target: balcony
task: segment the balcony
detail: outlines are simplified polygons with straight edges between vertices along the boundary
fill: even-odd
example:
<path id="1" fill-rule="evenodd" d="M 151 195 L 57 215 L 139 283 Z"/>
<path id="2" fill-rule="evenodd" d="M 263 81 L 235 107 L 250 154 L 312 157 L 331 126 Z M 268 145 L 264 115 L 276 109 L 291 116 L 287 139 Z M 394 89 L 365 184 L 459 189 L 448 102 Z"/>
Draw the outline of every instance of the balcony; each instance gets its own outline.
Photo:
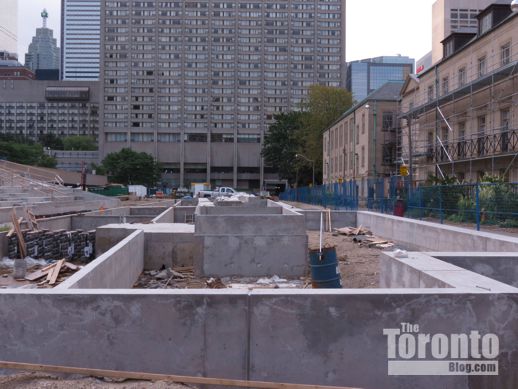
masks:
<path id="1" fill-rule="evenodd" d="M 451 142 L 443 142 L 444 148 L 437 144 L 435 146 L 435 153 L 432 148 L 428 148 L 428 156 L 432 156 L 434 163 L 441 164 L 450 162 L 448 154 L 453 161 L 458 161 L 488 158 L 498 156 L 512 155 L 518 152 L 518 129 L 508 129 L 483 135 L 475 136 L 468 139 L 458 139 Z"/>

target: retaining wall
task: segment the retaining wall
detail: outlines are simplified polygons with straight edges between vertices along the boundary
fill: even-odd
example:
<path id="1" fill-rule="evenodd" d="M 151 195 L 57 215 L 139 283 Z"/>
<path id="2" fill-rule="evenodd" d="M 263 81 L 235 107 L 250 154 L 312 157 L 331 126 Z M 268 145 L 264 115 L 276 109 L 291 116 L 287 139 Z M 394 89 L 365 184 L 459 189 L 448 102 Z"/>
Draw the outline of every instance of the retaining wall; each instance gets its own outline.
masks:
<path id="1" fill-rule="evenodd" d="M 152 220 L 153 223 L 174 223 L 175 221 L 175 209 L 172 207 L 167 209 L 154 218 Z"/>

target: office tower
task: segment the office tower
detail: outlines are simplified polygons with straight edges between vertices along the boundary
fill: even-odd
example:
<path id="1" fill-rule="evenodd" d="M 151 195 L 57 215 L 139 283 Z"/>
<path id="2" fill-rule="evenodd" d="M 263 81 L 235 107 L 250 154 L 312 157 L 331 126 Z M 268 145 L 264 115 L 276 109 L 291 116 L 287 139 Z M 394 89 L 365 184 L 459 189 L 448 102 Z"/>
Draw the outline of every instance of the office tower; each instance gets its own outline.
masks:
<path id="1" fill-rule="evenodd" d="M 266 179 L 274 179 L 278 176 L 262 162 L 261 149 L 265 134 L 276 113 L 297 109 L 312 84 L 343 86 L 342 73 L 345 60 L 345 0 L 280 2 L 251 0 L 226 1 L 206 0 L 187 2 L 175 0 L 150 1 L 106 1 L 102 3 L 101 22 L 102 39 L 101 72 L 102 97 L 100 146 L 102 156 L 126 147 L 152 154 L 163 166 L 166 180 L 172 187 L 187 186 L 192 182 L 207 182 L 213 185 L 226 185 L 246 189 L 260 189 Z"/>
<path id="2" fill-rule="evenodd" d="M 404 81 L 409 73 L 413 73 L 414 69 L 414 59 L 404 56 L 386 56 L 350 62 L 347 65 L 347 72 L 346 87 L 353 95 L 353 100 L 360 101 L 365 99 L 368 95 L 382 86 L 386 83 L 392 81 Z"/>
<path id="3" fill-rule="evenodd" d="M 53 36 L 53 31 L 47 27 L 48 12 L 45 9 L 41 14 L 43 21 L 43 27 L 36 29 L 36 34 L 33 38 L 29 46 L 28 52 L 25 57 L 25 66 L 35 72 L 42 70 L 46 71 L 50 70 L 59 71 L 60 62 L 59 59 L 60 54 L 56 39 Z"/>
<path id="4" fill-rule="evenodd" d="M 99 76 L 100 32 L 100 14 L 101 0 L 62 0 L 62 12 L 61 16 L 62 20 L 61 41 L 61 59 L 62 79 L 67 80 L 97 80 Z"/>
<path id="5" fill-rule="evenodd" d="M 18 0 L 2 0 L 1 2 L 2 12 L 0 12 L 0 51 L 6 51 L 12 53 L 17 53 L 17 30 L 18 8 Z"/>

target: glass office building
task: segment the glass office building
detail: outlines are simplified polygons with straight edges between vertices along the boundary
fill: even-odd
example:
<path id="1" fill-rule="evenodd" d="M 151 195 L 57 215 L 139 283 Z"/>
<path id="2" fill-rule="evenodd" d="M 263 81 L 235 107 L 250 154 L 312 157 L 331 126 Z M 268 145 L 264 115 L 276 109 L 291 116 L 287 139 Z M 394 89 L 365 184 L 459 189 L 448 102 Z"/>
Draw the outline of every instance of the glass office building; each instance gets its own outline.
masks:
<path id="1" fill-rule="evenodd" d="M 406 76 L 414 71 L 414 59 L 403 56 L 385 56 L 375 58 L 349 62 L 347 66 L 347 73 L 346 86 L 348 90 L 352 92 L 353 97 L 356 101 L 360 101 L 367 97 L 372 92 L 376 90 L 386 83 L 392 81 L 404 81 Z"/>

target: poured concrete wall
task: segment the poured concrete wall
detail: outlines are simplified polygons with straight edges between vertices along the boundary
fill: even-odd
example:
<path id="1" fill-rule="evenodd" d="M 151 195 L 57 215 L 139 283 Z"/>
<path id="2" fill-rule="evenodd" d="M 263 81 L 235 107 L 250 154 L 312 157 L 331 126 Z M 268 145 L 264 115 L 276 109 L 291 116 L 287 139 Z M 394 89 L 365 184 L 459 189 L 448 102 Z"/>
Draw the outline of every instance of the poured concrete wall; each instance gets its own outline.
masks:
<path id="1" fill-rule="evenodd" d="M 398 242 L 410 249 L 415 249 L 439 252 L 449 251 L 454 252 L 507 252 L 518 251 L 518 238 L 491 233 L 477 231 L 470 229 L 438 224 L 405 218 L 363 211 L 357 211 L 357 224 L 370 229 L 375 235 Z"/>
<path id="2" fill-rule="evenodd" d="M 154 218 L 152 220 L 153 223 L 174 223 L 175 221 L 175 209 L 172 207 L 167 209 Z"/>
<path id="3" fill-rule="evenodd" d="M 131 207 L 130 210 L 130 215 L 135 216 L 157 216 L 165 211 L 170 207 L 164 206 L 144 206 L 142 207 Z"/>
<path id="4" fill-rule="evenodd" d="M 203 214 L 204 208 L 198 206 L 195 224 L 195 235 L 201 239 L 203 247 L 203 256 L 200 261 L 195 262 L 195 272 L 200 275 L 221 277 L 228 276 L 243 276 L 256 277 L 277 275 L 287 277 L 301 277 L 307 272 L 307 237 L 304 216 L 281 208 L 247 208 L 248 214 L 224 214 L 225 210 L 229 210 L 233 207 L 208 207 L 207 210 L 223 213 L 218 215 Z M 261 214 L 267 209 L 272 213 L 279 209 L 286 214 Z"/>
<path id="5" fill-rule="evenodd" d="M 331 210 L 331 225 L 332 229 L 337 228 L 349 227 L 353 227 L 357 226 L 356 211 L 337 211 Z M 322 212 L 317 210 L 297 210 L 305 216 L 306 224 L 307 229 L 315 231 L 320 229 L 320 216 Z M 327 209 L 324 213 L 324 223 L 326 217 Z"/>
<path id="6" fill-rule="evenodd" d="M 174 291 L 44 290 L 0 291 L 0 325 L 5 334 L 0 349 L 0 360 L 95 368 L 309 384 L 350 386 L 374 389 L 438 389 L 486 389 L 518 387 L 518 339 L 517 294 L 460 293 L 453 290 L 435 289 L 430 291 L 412 290 L 407 292 L 386 290 L 370 291 L 250 291 Z M 500 339 L 500 375 L 491 377 L 439 376 L 392 377 L 387 375 L 387 339 L 382 330 L 389 328 L 399 328 L 402 321 L 420 324 L 422 333 L 469 333 L 476 328 L 481 334 L 496 333 Z"/>
<path id="7" fill-rule="evenodd" d="M 194 233 L 194 225 L 175 223 L 176 224 L 165 223 L 163 224 L 115 224 L 99 227 L 96 231 L 96 251 L 97 255 L 104 253 L 117 243 L 136 230 L 142 230 L 145 234 L 144 259 L 144 269 L 151 270 L 159 269 L 163 266 L 167 267 L 180 266 L 193 266 L 194 261 L 200 259 L 202 247 L 201 240 Z"/>
<path id="8" fill-rule="evenodd" d="M 178 206 L 174 207 L 174 222 L 177 223 L 186 223 L 187 221 L 194 220 L 194 215 L 196 210 L 196 206 Z"/>
<path id="9" fill-rule="evenodd" d="M 56 289 L 102 289 L 106 288 L 115 289 L 131 288 L 134 284 L 142 272 L 144 267 L 144 231 L 135 231 L 127 237 L 90 263 L 88 265 L 59 285 Z"/>
<path id="10" fill-rule="evenodd" d="M 380 255 L 380 287 L 385 288 L 459 288 L 476 291 L 478 290 L 514 292 L 518 290 L 509 285 L 496 280 L 441 260 L 434 257 L 428 253 L 421 253 L 413 252 L 407 253 L 407 256 L 402 258 L 397 257 L 393 252 L 382 252 Z M 484 263 L 484 259 L 480 258 L 480 264 Z M 517 277 L 514 281 L 518 281 Z"/>
<path id="11" fill-rule="evenodd" d="M 518 256 L 517 252 L 509 253 L 447 253 L 428 253 L 429 255 L 449 263 L 471 271 L 513 286 L 518 288 Z"/>
<path id="12" fill-rule="evenodd" d="M 72 216 L 72 229 L 76 230 L 79 229 L 86 231 L 95 229 L 98 227 L 109 224 L 118 223 L 142 223 L 151 221 L 152 216 L 94 216 L 85 215 L 81 216 Z"/>

